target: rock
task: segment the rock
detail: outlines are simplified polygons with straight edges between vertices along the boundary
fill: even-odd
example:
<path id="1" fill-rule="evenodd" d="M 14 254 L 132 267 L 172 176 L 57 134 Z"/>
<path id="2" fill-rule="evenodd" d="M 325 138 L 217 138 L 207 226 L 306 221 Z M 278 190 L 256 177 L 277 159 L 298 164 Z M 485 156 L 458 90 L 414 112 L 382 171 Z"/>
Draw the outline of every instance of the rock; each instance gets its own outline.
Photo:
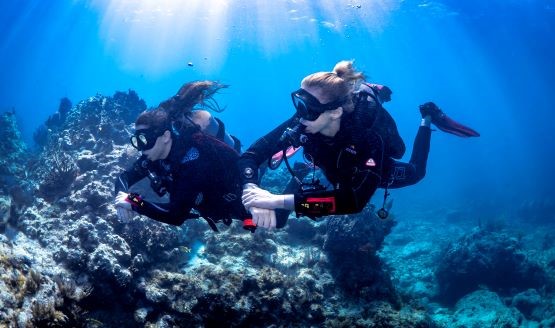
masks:
<path id="1" fill-rule="evenodd" d="M 459 328 L 498 328 L 496 327 L 515 328 L 520 327 L 520 323 L 522 319 L 521 315 L 516 310 L 507 307 L 496 293 L 485 290 L 480 290 L 465 296 L 457 302 L 450 327 Z"/>
<path id="2" fill-rule="evenodd" d="M 534 289 L 529 289 L 514 296 L 512 300 L 511 305 L 516 308 L 528 319 L 532 318 L 541 320 L 543 312 L 542 309 L 542 298 L 540 294 Z"/>
<path id="3" fill-rule="evenodd" d="M 385 237 L 391 230 L 394 223 L 392 219 L 380 220 L 367 208 L 361 214 L 329 217 L 326 238 L 324 244 L 324 251 L 328 257 L 331 270 L 337 282 L 348 294 L 362 296 L 366 299 L 385 299 L 394 301 L 397 297 L 394 291 L 389 274 L 383 270 L 382 262 L 376 254 L 381 247 Z"/>
<path id="4" fill-rule="evenodd" d="M 520 290 L 540 287 L 545 281 L 545 272 L 539 264 L 528 259 L 519 241 L 505 233 L 490 231 L 482 229 L 476 229 L 448 246 L 444 252 L 436 272 L 439 288 L 439 299 L 448 304 L 456 302 L 459 298 L 483 285 L 495 291 L 502 292 L 508 292 L 513 289 Z"/>

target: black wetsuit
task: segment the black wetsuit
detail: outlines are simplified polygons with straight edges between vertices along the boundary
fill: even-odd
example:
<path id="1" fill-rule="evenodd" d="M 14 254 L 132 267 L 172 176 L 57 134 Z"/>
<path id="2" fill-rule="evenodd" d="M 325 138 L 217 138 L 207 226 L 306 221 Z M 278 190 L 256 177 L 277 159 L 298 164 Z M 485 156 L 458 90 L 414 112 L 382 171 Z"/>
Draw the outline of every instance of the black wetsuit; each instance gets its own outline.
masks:
<path id="1" fill-rule="evenodd" d="M 405 146 L 398 134 L 395 122 L 380 104 L 374 101 L 371 95 L 362 92 L 354 96 L 355 110 L 351 113 L 344 112 L 339 132 L 332 138 L 318 134 L 307 134 L 303 145 L 305 157 L 321 169 L 333 188 L 332 190 L 295 193 L 295 210 L 297 214 L 316 217 L 324 215 L 358 213 L 364 208 L 378 187 L 396 188 L 416 183 L 424 176 L 430 139 L 430 128 L 420 127 L 410 163 L 397 162 L 392 158 L 400 158 L 404 154 Z M 294 116 L 257 141 L 242 155 L 239 164 L 243 183 L 258 183 L 258 167 L 279 150 L 289 146 L 279 139 L 286 129 L 296 124 L 297 117 Z"/>
<path id="2" fill-rule="evenodd" d="M 181 139 L 174 139 L 170 153 L 166 159 L 151 162 L 142 157 L 134 164 L 132 168 L 122 173 L 116 182 L 115 191 L 127 191 L 129 187 L 145 177 L 152 172 L 159 177 L 161 187 L 166 189 L 170 197 L 169 203 L 152 203 L 145 200 L 141 206 L 134 206 L 134 210 L 155 220 L 174 225 L 181 225 L 186 219 L 199 217 L 191 212 L 193 208 L 215 228 L 213 223 L 221 220 L 228 225 L 232 219 L 244 220 L 248 215 L 241 202 L 241 195 L 242 191 L 236 164 L 239 157 L 238 153 L 222 142 L 201 132 L 198 132 L 187 138 Z"/>

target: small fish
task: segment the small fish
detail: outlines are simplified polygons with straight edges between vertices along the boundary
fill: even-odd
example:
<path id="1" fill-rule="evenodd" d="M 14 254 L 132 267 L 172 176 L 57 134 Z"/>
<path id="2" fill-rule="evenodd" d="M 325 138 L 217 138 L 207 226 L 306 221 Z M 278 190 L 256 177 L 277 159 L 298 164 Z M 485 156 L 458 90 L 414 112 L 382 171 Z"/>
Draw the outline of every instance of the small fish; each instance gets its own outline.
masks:
<path id="1" fill-rule="evenodd" d="M 187 62 L 189 63 L 187 64 L 189 67 L 193 67 L 195 65 L 191 62 Z"/>
<path id="2" fill-rule="evenodd" d="M 185 253 L 189 253 L 191 252 L 191 248 L 190 248 L 186 246 L 181 246 L 179 247 L 181 251 Z"/>

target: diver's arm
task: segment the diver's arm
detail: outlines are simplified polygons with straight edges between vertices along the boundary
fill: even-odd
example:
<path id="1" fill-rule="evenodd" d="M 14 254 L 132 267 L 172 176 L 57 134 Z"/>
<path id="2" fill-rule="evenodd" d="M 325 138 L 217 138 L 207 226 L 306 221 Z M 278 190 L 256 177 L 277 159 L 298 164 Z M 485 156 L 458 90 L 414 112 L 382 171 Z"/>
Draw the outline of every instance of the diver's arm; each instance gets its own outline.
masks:
<path id="1" fill-rule="evenodd" d="M 358 213 L 365 207 L 370 197 L 367 197 L 363 194 L 358 194 L 353 190 L 339 190 L 311 192 L 294 195 L 294 209 L 297 215 L 297 216 L 322 217 L 320 216 L 347 214 Z"/>
<path id="2" fill-rule="evenodd" d="M 280 139 L 284 131 L 293 124 L 296 119 L 295 115 L 264 136 L 260 138 L 245 151 L 241 156 L 238 162 L 238 164 L 240 171 L 240 177 L 243 185 L 250 183 L 257 184 L 259 179 L 258 174 L 258 170 L 261 164 L 268 160 L 273 155 L 285 146 L 280 143 Z"/>
<path id="3" fill-rule="evenodd" d="M 182 210 L 183 207 L 175 207 L 175 203 L 157 203 L 145 201 L 142 196 L 136 193 L 131 193 L 119 192 L 116 197 L 116 201 L 115 205 L 118 212 L 118 217 L 122 220 L 127 221 L 133 217 L 133 214 L 125 214 L 132 211 L 160 222 L 178 226 L 182 224 L 187 218 L 197 217 L 188 213 L 191 211 Z"/>
<path id="4" fill-rule="evenodd" d="M 137 194 L 131 193 L 128 196 L 127 200 L 131 205 L 132 210 L 139 214 L 144 215 L 150 218 L 161 222 L 170 224 L 175 225 L 179 225 L 183 223 L 178 219 L 176 219 L 170 215 L 169 204 L 157 204 L 153 203 L 143 200 L 141 196 Z"/>
<path id="5" fill-rule="evenodd" d="M 359 168 L 358 172 L 351 177 L 352 180 L 348 183 L 339 184 L 334 190 L 326 191 L 303 192 L 295 194 L 295 209 L 297 216 L 304 215 L 311 217 L 316 217 L 328 215 L 333 215 L 359 213 L 364 209 L 381 182 L 381 177 L 374 168 L 367 168 L 363 169 Z"/>
<path id="6" fill-rule="evenodd" d="M 243 203 L 247 209 L 251 207 L 270 209 L 276 209 L 295 210 L 297 216 L 305 215 L 311 217 L 317 217 L 329 215 L 358 213 L 363 209 L 369 199 L 356 194 L 353 190 L 340 190 L 326 191 L 308 192 L 295 194 L 275 195 L 261 189 L 258 192 L 252 188 L 243 194 Z"/>
<path id="7" fill-rule="evenodd" d="M 132 203 L 132 209 L 138 213 L 160 222 L 178 226 L 184 223 L 185 219 L 196 217 L 190 213 L 198 193 L 194 190 L 199 190 L 198 185 L 200 177 L 196 177 L 195 174 L 198 170 L 182 167 L 174 177 L 175 186 L 171 190 L 169 203 L 156 203 L 145 201 L 139 196 L 139 200 Z"/>
<path id="8" fill-rule="evenodd" d="M 182 225 L 187 218 L 191 217 L 188 211 L 175 210 L 171 203 L 154 203 L 146 201 L 142 200 L 132 203 L 132 209 L 139 214 L 144 215 L 154 220 L 164 223 L 173 225 L 178 226 Z M 130 194 L 130 197 L 139 195 Z"/>
<path id="9" fill-rule="evenodd" d="M 186 193 L 182 194 L 176 191 L 175 195 L 170 195 L 170 203 L 154 203 L 143 200 L 140 195 L 131 193 L 128 198 L 128 202 L 130 202 L 132 206 L 132 210 L 142 215 L 144 215 L 154 220 L 164 223 L 179 226 L 183 224 L 186 219 L 196 217 L 190 213 L 192 206 L 192 199 L 186 200 L 185 197 L 190 196 Z"/>
<path id="10" fill-rule="evenodd" d="M 147 176 L 148 174 L 148 170 L 146 166 L 148 162 L 145 155 L 143 155 L 136 161 L 130 169 L 123 172 L 119 175 L 114 184 L 115 191 L 114 194 L 116 195 L 120 192 L 125 192 L 127 193 L 130 187 Z"/>
<path id="11" fill-rule="evenodd" d="M 327 191 L 301 192 L 296 194 L 275 195 L 263 189 L 253 186 L 243 193 L 242 201 L 246 208 L 253 207 L 271 209 L 278 209 L 295 210 L 297 216 L 305 215 L 311 217 L 317 217 L 329 215 L 349 214 L 361 212 L 366 205 L 377 188 L 378 184 L 381 179 L 375 175 L 372 171 L 369 170 L 356 178 L 361 179 L 357 188 L 343 188 Z"/>

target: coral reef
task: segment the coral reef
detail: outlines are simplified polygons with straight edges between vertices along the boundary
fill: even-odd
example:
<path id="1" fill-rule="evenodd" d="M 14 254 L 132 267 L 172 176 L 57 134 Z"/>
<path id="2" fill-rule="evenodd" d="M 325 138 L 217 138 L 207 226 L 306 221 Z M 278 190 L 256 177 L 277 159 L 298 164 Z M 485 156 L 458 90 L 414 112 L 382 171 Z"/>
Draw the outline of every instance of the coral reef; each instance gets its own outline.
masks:
<path id="1" fill-rule="evenodd" d="M 497 294 L 486 290 L 479 290 L 468 295 L 457 302 L 453 316 L 446 326 L 459 328 L 468 327 L 492 327 L 490 328 L 499 327 L 514 328 L 521 327 L 522 319 L 522 315 L 514 309 L 506 306 Z"/>
<path id="2" fill-rule="evenodd" d="M 50 201 L 53 201 L 60 197 L 68 194 L 73 183 L 78 173 L 76 164 L 72 157 L 67 153 L 58 148 L 56 149 L 46 157 L 43 164 L 38 171 L 41 178 L 39 184 L 39 195 L 44 198 Z"/>
<path id="3" fill-rule="evenodd" d="M 48 142 L 49 136 L 59 131 L 63 126 L 66 120 L 68 112 L 72 107 L 72 103 L 67 97 L 63 97 L 60 101 L 59 107 L 57 112 L 49 116 L 47 120 L 44 124 L 40 125 L 34 133 L 33 138 L 35 142 L 38 146 L 42 147 L 46 146 Z"/>
<path id="4" fill-rule="evenodd" d="M 69 111 L 67 118 L 64 124 L 64 129 L 59 136 L 63 141 L 63 148 L 69 150 L 76 150 L 80 148 L 90 149 L 96 153 L 104 152 L 111 152 L 113 144 L 123 144 L 127 143 L 129 134 L 129 124 L 134 122 L 139 113 L 146 110 L 146 105 L 133 90 L 129 90 L 128 93 L 116 92 L 113 97 L 104 97 L 100 95 L 95 96 L 80 102 Z"/>
<path id="5" fill-rule="evenodd" d="M 9 224 L 15 225 L 17 219 L 24 207 L 29 205 L 32 201 L 31 182 L 28 178 L 27 166 L 32 154 L 27 151 L 25 143 L 21 140 L 21 135 L 17 126 L 15 110 L 0 115 L 0 155 L 0 233 L 4 232 Z"/>
<path id="6" fill-rule="evenodd" d="M 71 106 L 69 100 L 62 100 L 59 110 L 44 125 L 43 145 L 38 156 L 13 158 L 21 175 L 10 174 L 10 185 L 0 189 L 0 254 L 0 326 L 127 327 L 272 326 L 383 327 L 487 326 L 525 324 L 550 326 L 555 320 L 555 305 L 551 299 L 554 283 L 545 277 L 555 271 L 555 250 L 550 238 L 555 232 L 545 231 L 541 239 L 499 230 L 509 225 L 488 224 L 474 231 L 430 220 L 437 212 L 417 217 L 378 219 L 370 206 L 358 215 L 330 217 L 316 221 L 291 216 L 286 228 L 274 231 L 259 229 L 253 234 L 243 230 L 239 224 L 219 227 L 222 232 L 214 234 L 203 220 L 189 220 L 179 228 L 138 216 L 126 224 L 118 220 L 113 204 L 113 181 L 122 170 L 132 164 L 139 154 L 127 144 L 134 118 L 147 107 L 135 92 L 117 92 L 113 97 L 97 95 Z M 289 179 L 289 173 L 282 167 L 265 173 L 263 183 L 277 193 Z M 431 300 L 451 301 L 453 308 L 443 307 Z M 491 319 L 489 309 L 499 311 L 498 322 Z M 525 247 L 543 250 L 535 253 L 524 251 Z M 466 221 L 467 211 L 461 218 L 452 221 Z M 507 280 L 493 278 L 506 275 Z"/>
<path id="7" fill-rule="evenodd" d="M 405 220 L 400 220 L 380 252 L 380 256 L 391 270 L 394 285 L 403 299 L 416 306 L 420 304 L 426 308 L 434 323 L 441 327 L 501 327 L 504 323 L 508 327 L 551 327 L 555 321 L 555 308 L 553 300 L 554 274 L 550 264 L 555 258 L 555 247 L 548 241 L 555 232 L 550 228 L 537 229 L 536 225 L 516 218 L 512 221 L 502 217 L 493 217 L 482 221 L 487 223 L 477 227 L 470 225 L 468 220 L 454 224 L 450 219 L 451 211 L 439 211 L 432 208 L 427 211 L 416 212 Z M 454 263 L 460 265 L 461 271 L 454 274 L 464 282 L 459 290 L 457 285 L 441 285 L 450 282 L 448 276 L 440 280 L 437 273 L 449 263 L 452 271 L 457 267 Z M 482 272 L 484 277 L 476 277 L 473 267 L 484 269 L 486 263 L 489 272 Z M 530 270 L 527 284 L 537 285 L 537 288 L 527 288 L 520 284 Z M 460 292 L 459 297 L 446 297 L 446 288 L 451 288 L 456 293 Z M 488 285 L 495 273 L 499 278 L 499 282 Z M 509 269 L 505 263 L 511 263 L 517 268 Z M 518 276 L 514 283 L 510 280 L 514 275 Z M 502 252 L 503 247 L 509 252 Z M 468 262 L 461 261 L 464 257 Z M 506 256 L 506 261 L 500 258 Z M 465 284 L 471 282 L 471 287 Z"/>
<path id="8" fill-rule="evenodd" d="M 23 234 L 19 233 L 9 242 L 5 236 L 0 235 L 0 305 L 0 326 L 19 327 L 37 327 L 49 325 L 75 327 L 85 326 L 85 318 L 79 303 L 89 295 L 90 289 L 83 281 L 79 287 L 75 282 L 62 277 L 70 277 L 71 274 L 56 264 L 51 257 L 49 252 L 45 251 L 34 241 L 27 239 Z"/>
<path id="9" fill-rule="evenodd" d="M 11 198 L 3 196 L 0 196 L 0 233 L 3 233 L 9 221 L 11 212 Z"/>
<path id="10" fill-rule="evenodd" d="M 2 186 L 7 186 L 13 184 L 13 177 L 22 176 L 24 163 L 27 156 L 27 147 L 21 138 L 21 134 L 17 126 L 15 111 L 0 113 L 0 154 L 3 154 L 0 157 L 0 180 Z"/>
<path id="11" fill-rule="evenodd" d="M 381 247 L 385 237 L 394 225 L 394 219 L 382 220 L 374 215 L 371 207 L 367 207 L 361 214 L 346 216 L 336 216 L 328 218 L 328 227 L 323 248 L 329 260 L 333 275 L 337 283 L 344 288 L 346 292 L 368 300 L 379 299 L 384 299 L 391 302 L 396 302 L 394 289 L 389 276 L 383 269 L 382 262 L 376 253 Z"/>
<path id="12" fill-rule="evenodd" d="M 138 154 L 128 146 L 114 142 L 112 148 L 98 148 L 86 138 L 63 139 L 60 148 L 76 162 L 78 175 L 66 194 L 61 194 L 54 200 L 38 198 L 19 217 L 18 228 L 48 251 L 57 265 L 68 270 L 67 276 L 75 281 L 78 276 L 95 287 L 79 304 L 86 312 L 86 319 L 112 326 L 131 327 L 138 326 L 202 326 L 227 325 L 231 322 L 239 326 L 287 325 L 291 323 L 312 326 L 338 323 L 364 325 L 374 322 L 395 322 L 407 327 L 428 326 L 429 318 L 424 311 L 408 307 L 390 306 L 388 302 L 370 302 L 370 292 L 365 300 L 349 295 L 346 287 L 336 283 L 331 272 L 331 264 L 322 249 L 328 230 L 328 221 L 313 222 L 305 218 L 291 219 L 291 225 L 282 231 L 272 232 L 260 230 L 253 234 L 244 231 L 239 225 L 223 226 L 220 234 L 214 234 L 202 220 L 188 221 L 181 227 L 168 226 L 140 216 L 126 224 L 118 221 L 112 203 L 112 182 L 123 167 L 129 166 Z M 359 238 L 361 258 L 374 258 L 388 230 L 370 213 L 361 214 L 357 224 L 341 238 Z M 109 106 L 110 98 L 101 101 L 95 98 L 80 107 L 92 110 L 91 106 Z M 366 280 L 365 285 L 369 288 L 382 282 Z M 59 136 L 69 136 L 68 130 L 60 130 Z M 67 121 L 68 127 L 84 123 Z M 81 126 L 81 131 L 90 131 L 93 127 Z M 370 270 L 374 273 L 382 270 L 379 265 Z M 366 269 L 355 270 L 362 277 Z M 379 225 L 363 223 L 377 220 Z"/>
<path id="13" fill-rule="evenodd" d="M 456 301 L 462 296 L 478 288 L 481 284 L 495 291 L 508 293 L 511 289 L 522 290 L 539 287 L 545 283 L 546 276 L 544 271 L 540 265 L 528 259 L 526 255 L 522 250 L 522 245 L 516 238 L 512 238 L 506 233 L 477 228 L 449 246 L 445 251 L 436 272 L 439 285 L 439 299 L 448 303 Z"/>

